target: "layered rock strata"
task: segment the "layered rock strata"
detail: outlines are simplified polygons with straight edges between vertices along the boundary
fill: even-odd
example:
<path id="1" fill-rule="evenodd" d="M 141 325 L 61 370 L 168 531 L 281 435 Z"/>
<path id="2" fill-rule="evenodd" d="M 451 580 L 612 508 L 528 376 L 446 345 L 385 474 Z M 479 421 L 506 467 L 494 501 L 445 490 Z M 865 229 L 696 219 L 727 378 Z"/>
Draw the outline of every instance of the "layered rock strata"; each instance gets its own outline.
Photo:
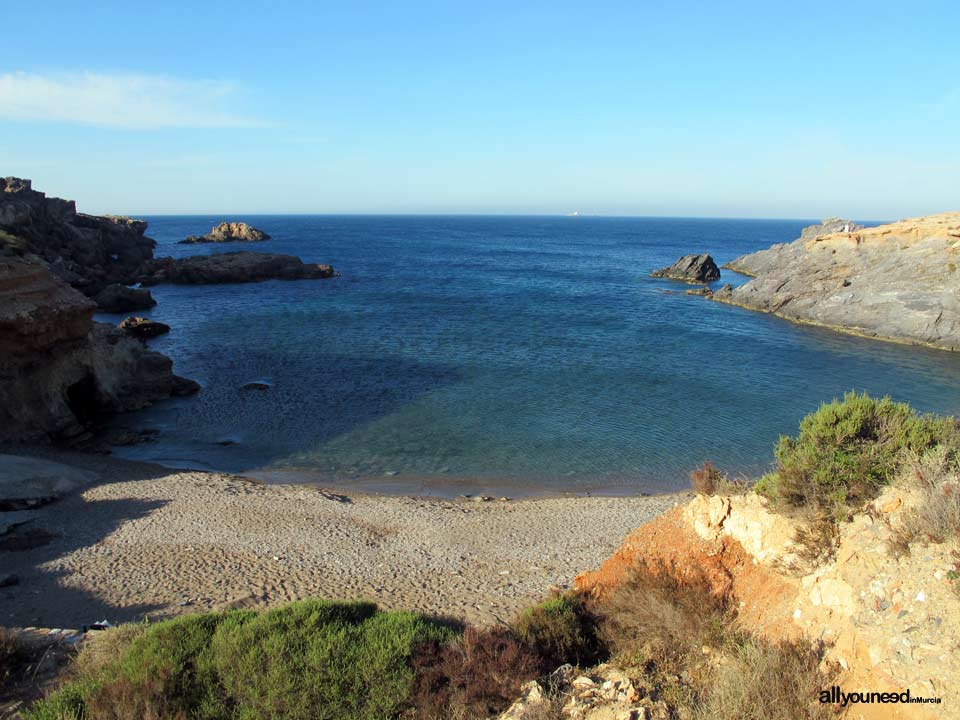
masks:
<path id="1" fill-rule="evenodd" d="M 960 350 L 960 211 L 904 220 L 866 229 L 851 222 L 833 219 L 825 224 L 806 228 L 798 240 L 737 258 L 723 267 L 754 277 L 748 284 L 709 296 L 717 300 L 790 319 L 860 335 L 951 350 Z"/>
<path id="2" fill-rule="evenodd" d="M 57 198 L 47 198 L 44 193 L 33 190 L 30 180 L 10 177 L 0 179 L 0 254 L 20 256 L 34 255 L 45 262 L 53 274 L 91 297 L 112 284 L 130 284 L 144 261 L 152 258 L 155 241 L 145 236 L 146 222 L 115 216 L 92 216 L 78 213 L 74 202 Z"/>
<path id="3" fill-rule="evenodd" d="M 0 256 L 0 441 L 51 440 L 74 440 L 84 436 L 90 424 L 105 414 L 142 408 L 154 401 L 194 390 L 196 386 L 174 375 L 170 358 L 152 351 L 114 326 L 93 321 L 94 303 L 53 275 L 41 261 Z"/>

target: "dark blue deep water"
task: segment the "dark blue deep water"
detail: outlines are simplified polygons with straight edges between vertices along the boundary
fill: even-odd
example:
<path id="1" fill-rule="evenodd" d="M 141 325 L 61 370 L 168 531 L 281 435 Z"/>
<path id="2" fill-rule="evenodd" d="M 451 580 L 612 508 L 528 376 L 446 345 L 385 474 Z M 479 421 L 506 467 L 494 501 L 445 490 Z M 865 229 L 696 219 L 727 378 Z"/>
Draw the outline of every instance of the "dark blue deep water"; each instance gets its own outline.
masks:
<path id="1" fill-rule="evenodd" d="M 175 245 L 177 239 L 206 232 L 223 217 L 148 217 L 160 256 L 248 249 L 296 254 L 307 260 L 332 263 L 343 276 L 332 280 L 209 286 L 159 286 L 152 289 L 159 305 L 147 314 L 174 327 L 151 345 L 174 358 L 177 372 L 202 382 L 202 393 L 120 418 L 123 425 L 160 430 L 157 441 L 117 452 L 170 465 L 241 472 L 266 478 L 315 480 L 332 485 L 413 493 L 655 492 L 685 487 L 689 470 L 708 459 L 729 472 L 754 475 L 769 467 L 773 442 L 821 402 L 854 388 L 906 400 L 927 411 L 954 413 L 960 408 L 960 356 L 850 337 L 682 294 L 687 285 L 647 277 L 650 271 L 688 252 L 710 251 L 720 264 L 747 252 L 794 239 L 807 221 L 625 218 L 501 217 L 232 216 L 266 230 L 274 239 L 253 245 Z M 271 383 L 268 392 L 239 389 L 253 379 Z M 746 280 L 725 270 L 722 282 Z"/>

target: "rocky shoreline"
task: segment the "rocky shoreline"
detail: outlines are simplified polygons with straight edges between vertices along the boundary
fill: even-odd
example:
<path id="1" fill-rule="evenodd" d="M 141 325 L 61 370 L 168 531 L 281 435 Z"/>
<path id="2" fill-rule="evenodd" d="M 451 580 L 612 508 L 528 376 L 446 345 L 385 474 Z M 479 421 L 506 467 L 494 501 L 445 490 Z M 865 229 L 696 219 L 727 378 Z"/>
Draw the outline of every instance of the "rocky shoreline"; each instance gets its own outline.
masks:
<path id="1" fill-rule="evenodd" d="M 960 213 L 944 213 L 865 228 L 848 221 L 834 219 L 806 228 L 798 240 L 740 257 L 723 266 L 754 279 L 739 287 L 699 293 L 707 298 L 788 319 L 860 336 L 955 351 L 960 347 Z"/>
<path id="2" fill-rule="evenodd" d="M 120 327 L 93 321 L 94 311 L 122 313 L 152 308 L 157 304 L 148 290 L 133 284 L 250 282 L 271 279 L 323 279 L 336 275 L 331 266 L 305 263 L 295 256 L 247 252 L 236 252 L 189 258 L 154 258 L 155 241 L 145 235 L 148 223 L 123 217 L 78 214 L 74 202 L 47 196 L 33 189 L 30 180 L 0 177 L 0 441 L 35 441 L 78 443 L 87 441 L 98 422 L 109 415 L 137 409 L 166 398 L 194 393 L 201 389 L 196 382 L 174 375 L 172 359 L 146 348 L 145 340 L 170 329 L 165 324 L 142 318 L 128 318 Z M 238 233 L 252 239 L 267 239 L 266 233 L 233 222 L 221 234 Z"/>

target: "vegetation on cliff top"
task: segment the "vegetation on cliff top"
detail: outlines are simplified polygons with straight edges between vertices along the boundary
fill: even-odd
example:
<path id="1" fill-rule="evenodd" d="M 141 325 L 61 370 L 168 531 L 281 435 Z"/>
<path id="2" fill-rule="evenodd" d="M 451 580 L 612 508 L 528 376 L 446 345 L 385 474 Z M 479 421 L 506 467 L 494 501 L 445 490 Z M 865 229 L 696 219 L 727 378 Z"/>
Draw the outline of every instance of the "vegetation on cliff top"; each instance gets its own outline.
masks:
<path id="1" fill-rule="evenodd" d="M 850 391 L 843 399 L 826 403 L 802 420 L 797 437 L 782 436 L 775 448 L 776 469 L 759 480 L 755 487 L 756 491 L 769 498 L 777 509 L 843 519 L 853 509 L 874 498 L 900 471 L 910 457 L 922 456 L 936 448 L 944 448 L 952 458 L 960 449 L 960 430 L 955 419 L 916 413 L 908 404 L 894 402 L 888 397 L 877 399 Z"/>

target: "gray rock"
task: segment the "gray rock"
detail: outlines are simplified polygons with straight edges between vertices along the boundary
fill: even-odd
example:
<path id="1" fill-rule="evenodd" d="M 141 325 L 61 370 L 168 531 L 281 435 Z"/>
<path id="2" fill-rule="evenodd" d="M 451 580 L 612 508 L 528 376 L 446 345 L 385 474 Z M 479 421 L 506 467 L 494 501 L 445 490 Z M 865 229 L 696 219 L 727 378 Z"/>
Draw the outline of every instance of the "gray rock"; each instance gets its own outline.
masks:
<path id="1" fill-rule="evenodd" d="M 0 510 L 16 510 L 34 507 L 54 500 L 67 493 L 96 480 L 98 476 L 92 472 L 83 470 L 59 463 L 34 458 L 12 455 L 0 455 Z"/>
<path id="2" fill-rule="evenodd" d="M 146 309 L 157 305 L 149 290 L 132 288 L 118 284 L 108 286 L 96 295 L 94 299 L 99 310 L 107 312 L 126 312 L 132 310 Z"/>
<path id="3" fill-rule="evenodd" d="M 689 282 L 703 283 L 718 280 L 720 276 L 720 271 L 710 254 L 697 254 L 685 255 L 668 267 L 662 268 L 651 273 L 651 277 L 674 279 Z"/>
<path id="4" fill-rule="evenodd" d="M 949 350 L 960 350 L 960 213 L 945 213 L 864 229 L 848 221 L 833 220 L 805 229 L 800 239 L 738 258 L 724 267 L 755 277 L 749 282 L 726 293 L 716 292 L 711 298 L 786 318 L 865 336 L 926 345 Z"/>

